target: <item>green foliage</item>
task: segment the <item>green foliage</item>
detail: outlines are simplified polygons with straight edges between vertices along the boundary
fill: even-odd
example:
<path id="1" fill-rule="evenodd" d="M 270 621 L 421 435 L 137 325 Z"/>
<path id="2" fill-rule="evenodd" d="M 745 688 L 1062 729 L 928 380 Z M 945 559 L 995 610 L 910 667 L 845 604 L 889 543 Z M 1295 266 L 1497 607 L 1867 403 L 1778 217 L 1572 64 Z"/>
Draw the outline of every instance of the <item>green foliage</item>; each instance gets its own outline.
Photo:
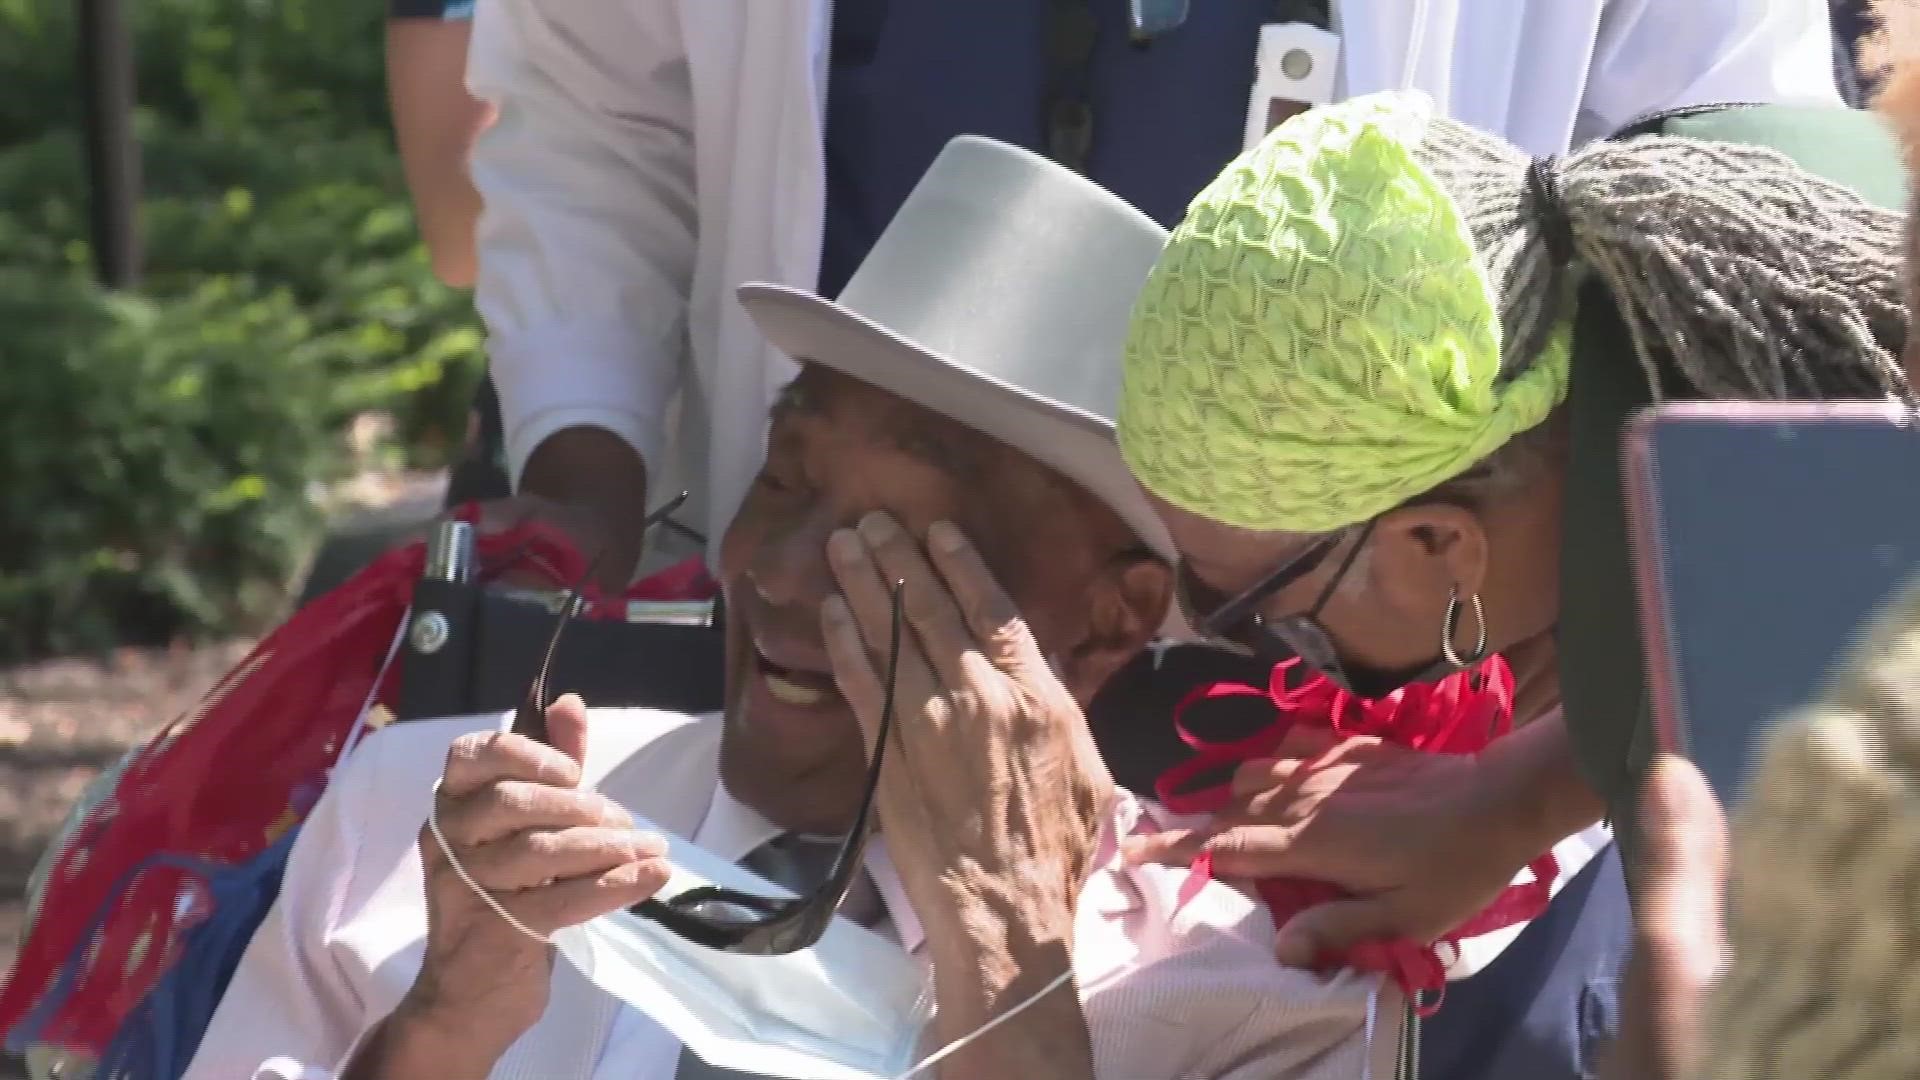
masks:
<path id="1" fill-rule="evenodd" d="M 138 296 L 110 296 L 91 284 L 85 176 L 79 133 L 72 0 L 0 0 L 0 69 L 10 87 L 0 104 L 0 470 L 0 656 L 240 629 L 278 612 L 287 585 L 318 533 L 315 485 L 341 475 L 347 458 L 342 432 L 353 417 L 374 410 L 395 416 L 400 454 L 419 466 L 442 464 L 464 430 L 464 407 L 482 365 L 478 328 L 466 298 L 433 282 L 402 187 L 385 115 L 380 6 L 297 0 L 145 0 L 131 5 L 140 75 L 146 277 Z"/>

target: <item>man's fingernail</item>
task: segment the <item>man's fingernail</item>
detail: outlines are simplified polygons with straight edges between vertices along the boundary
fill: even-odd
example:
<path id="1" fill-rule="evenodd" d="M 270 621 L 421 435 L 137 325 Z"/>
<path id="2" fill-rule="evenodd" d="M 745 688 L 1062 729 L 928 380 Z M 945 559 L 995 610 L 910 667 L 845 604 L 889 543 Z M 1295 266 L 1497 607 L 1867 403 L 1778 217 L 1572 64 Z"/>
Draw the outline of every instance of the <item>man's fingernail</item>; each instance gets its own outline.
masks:
<path id="1" fill-rule="evenodd" d="M 661 857 L 667 854 L 669 847 L 667 839 L 660 834 L 648 832 L 639 832 L 634 836 L 632 846 L 635 860 Z"/>
<path id="2" fill-rule="evenodd" d="M 965 545 L 965 540 L 959 529 L 950 522 L 940 521 L 935 523 L 928 529 L 928 541 L 930 546 L 938 550 L 949 553 L 957 552 Z"/>
<path id="3" fill-rule="evenodd" d="M 864 550 L 860 538 L 852 530 L 840 529 L 833 532 L 828 541 L 829 556 L 838 564 L 845 566 L 856 565 L 864 556 Z"/>
<path id="4" fill-rule="evenodd" d="M 864 516 L 857 527 L 868 542 L 877 544 L 891 539 L 899 529 L 890 514 L 880 511 L 875 511 Z"/>

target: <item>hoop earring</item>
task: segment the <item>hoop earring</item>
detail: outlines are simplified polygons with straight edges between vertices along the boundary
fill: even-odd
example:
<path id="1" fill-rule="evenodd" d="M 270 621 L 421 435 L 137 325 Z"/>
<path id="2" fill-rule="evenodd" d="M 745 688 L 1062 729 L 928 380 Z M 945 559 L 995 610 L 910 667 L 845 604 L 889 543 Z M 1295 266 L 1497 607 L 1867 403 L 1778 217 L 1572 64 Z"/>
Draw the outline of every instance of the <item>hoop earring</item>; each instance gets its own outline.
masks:
<path id="1" fill-rule="evenodd" d="M 1445 660 L 1455 668 L 1462 670 L 1480 662 L 1488 656 L 1488 633 L 1481 597 L 1476 593 L 1469 594 L 1467 602 L 1471 607 L 1477 629 L 1476 642 L 1470 655 L 1461 656 L 1454 644 L 1462 603 L 1459 590 L 1456 585 L 1450 591 L 1445 617 L 1442 641 L 1442 654 Z"/>

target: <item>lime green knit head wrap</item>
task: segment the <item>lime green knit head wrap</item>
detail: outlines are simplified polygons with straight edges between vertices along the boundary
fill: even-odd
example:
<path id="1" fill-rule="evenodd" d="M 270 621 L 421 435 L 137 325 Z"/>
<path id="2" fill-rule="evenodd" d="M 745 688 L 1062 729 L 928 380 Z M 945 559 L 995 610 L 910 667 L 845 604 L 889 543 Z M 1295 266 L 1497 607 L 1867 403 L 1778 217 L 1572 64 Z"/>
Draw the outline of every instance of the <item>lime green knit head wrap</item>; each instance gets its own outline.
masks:
<path id="1" fill-rule="evenodd" d="M 1130 469 L 1149 491 L 1177 506 L 1217 521 L 1255 530 L 1321 533 L 1366 520 L 1454 478 L 1548 415 L 1566 394 L 1570 351 L 1569 323 L 1546 297 L 1500 295 L 1516 260 L 1545 258 L 1537 228 L 1528 225 L 1525 154 L 1499 141 L 1439 117 L 1423 94 L 1393 93 L 1364 97 L 1297 116 L 1239 159 L 1196 197 L 1134 308 L 1118 422 L 1119 445 Z M 1531 361 L 1516 375 L 1502 373 L 1503 346 L 1523 338 L 1525 351 Z"/>

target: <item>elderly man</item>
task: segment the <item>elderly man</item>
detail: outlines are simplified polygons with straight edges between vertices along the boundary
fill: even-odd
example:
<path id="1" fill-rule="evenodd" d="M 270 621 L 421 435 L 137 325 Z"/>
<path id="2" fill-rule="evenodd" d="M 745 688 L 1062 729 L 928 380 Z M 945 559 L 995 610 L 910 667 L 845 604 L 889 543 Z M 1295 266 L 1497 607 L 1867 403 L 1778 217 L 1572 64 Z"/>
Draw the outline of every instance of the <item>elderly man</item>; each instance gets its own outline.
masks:
<path id="1" fill-rule="evenodd" d="M 998 1024 L 941 1064 L 938 1075 L 1305 1078 L 1391 1075 L 1403 1006 L 1396 990 L 1371 975 L 1315 975 L 1275 963 L 1273 917 L 1249 891 L 1119 859 L 1119 842 L 1169 825 L 1167 814 L 1118 790 L 1094 752 L 1079 707 L 1159 630 L 1169 611 L 1168 541 L 1112 448 L 1111 422 L 1127 308 L 1164 241 L 1156 224 L 1095 186 L 1031 154 L 984 140 L 959 140 L 940 158 L 837 303 L 766 285 L 741 294 L 764 333 L 808 364 L 778 398 L 765 462 L 719 547 L 728 616 L 728 694 L 724 720 L 581 708 L 569 698 L 549 710 L 549 746 L 499 731 L 498 716 L 398 723 L 371 737 L 341 769 L 295 845 L 278 903 L 252 943 L 188 1076 L 193 1080 L 245 1077 L 688 1077 L 708 1075 L 655 1020 L 602 994 L 528 933 L 546 935 L 651 897 L 666 879 L 661 842 L 631 829 L 628 808 L 716 854 L 774 875 L 769 848 L 793 862 L 854 820 L 881 692 L 890 579 L 908 583 L 894 734 L 881 776 L 878 835 L 865 861 L 873 903 L 848 902 L 841 914 L 873 924 L 930 967 L 937 1004 L 928 1049 Z M 431 807 L 446 843 L 421 829 Z"/>

